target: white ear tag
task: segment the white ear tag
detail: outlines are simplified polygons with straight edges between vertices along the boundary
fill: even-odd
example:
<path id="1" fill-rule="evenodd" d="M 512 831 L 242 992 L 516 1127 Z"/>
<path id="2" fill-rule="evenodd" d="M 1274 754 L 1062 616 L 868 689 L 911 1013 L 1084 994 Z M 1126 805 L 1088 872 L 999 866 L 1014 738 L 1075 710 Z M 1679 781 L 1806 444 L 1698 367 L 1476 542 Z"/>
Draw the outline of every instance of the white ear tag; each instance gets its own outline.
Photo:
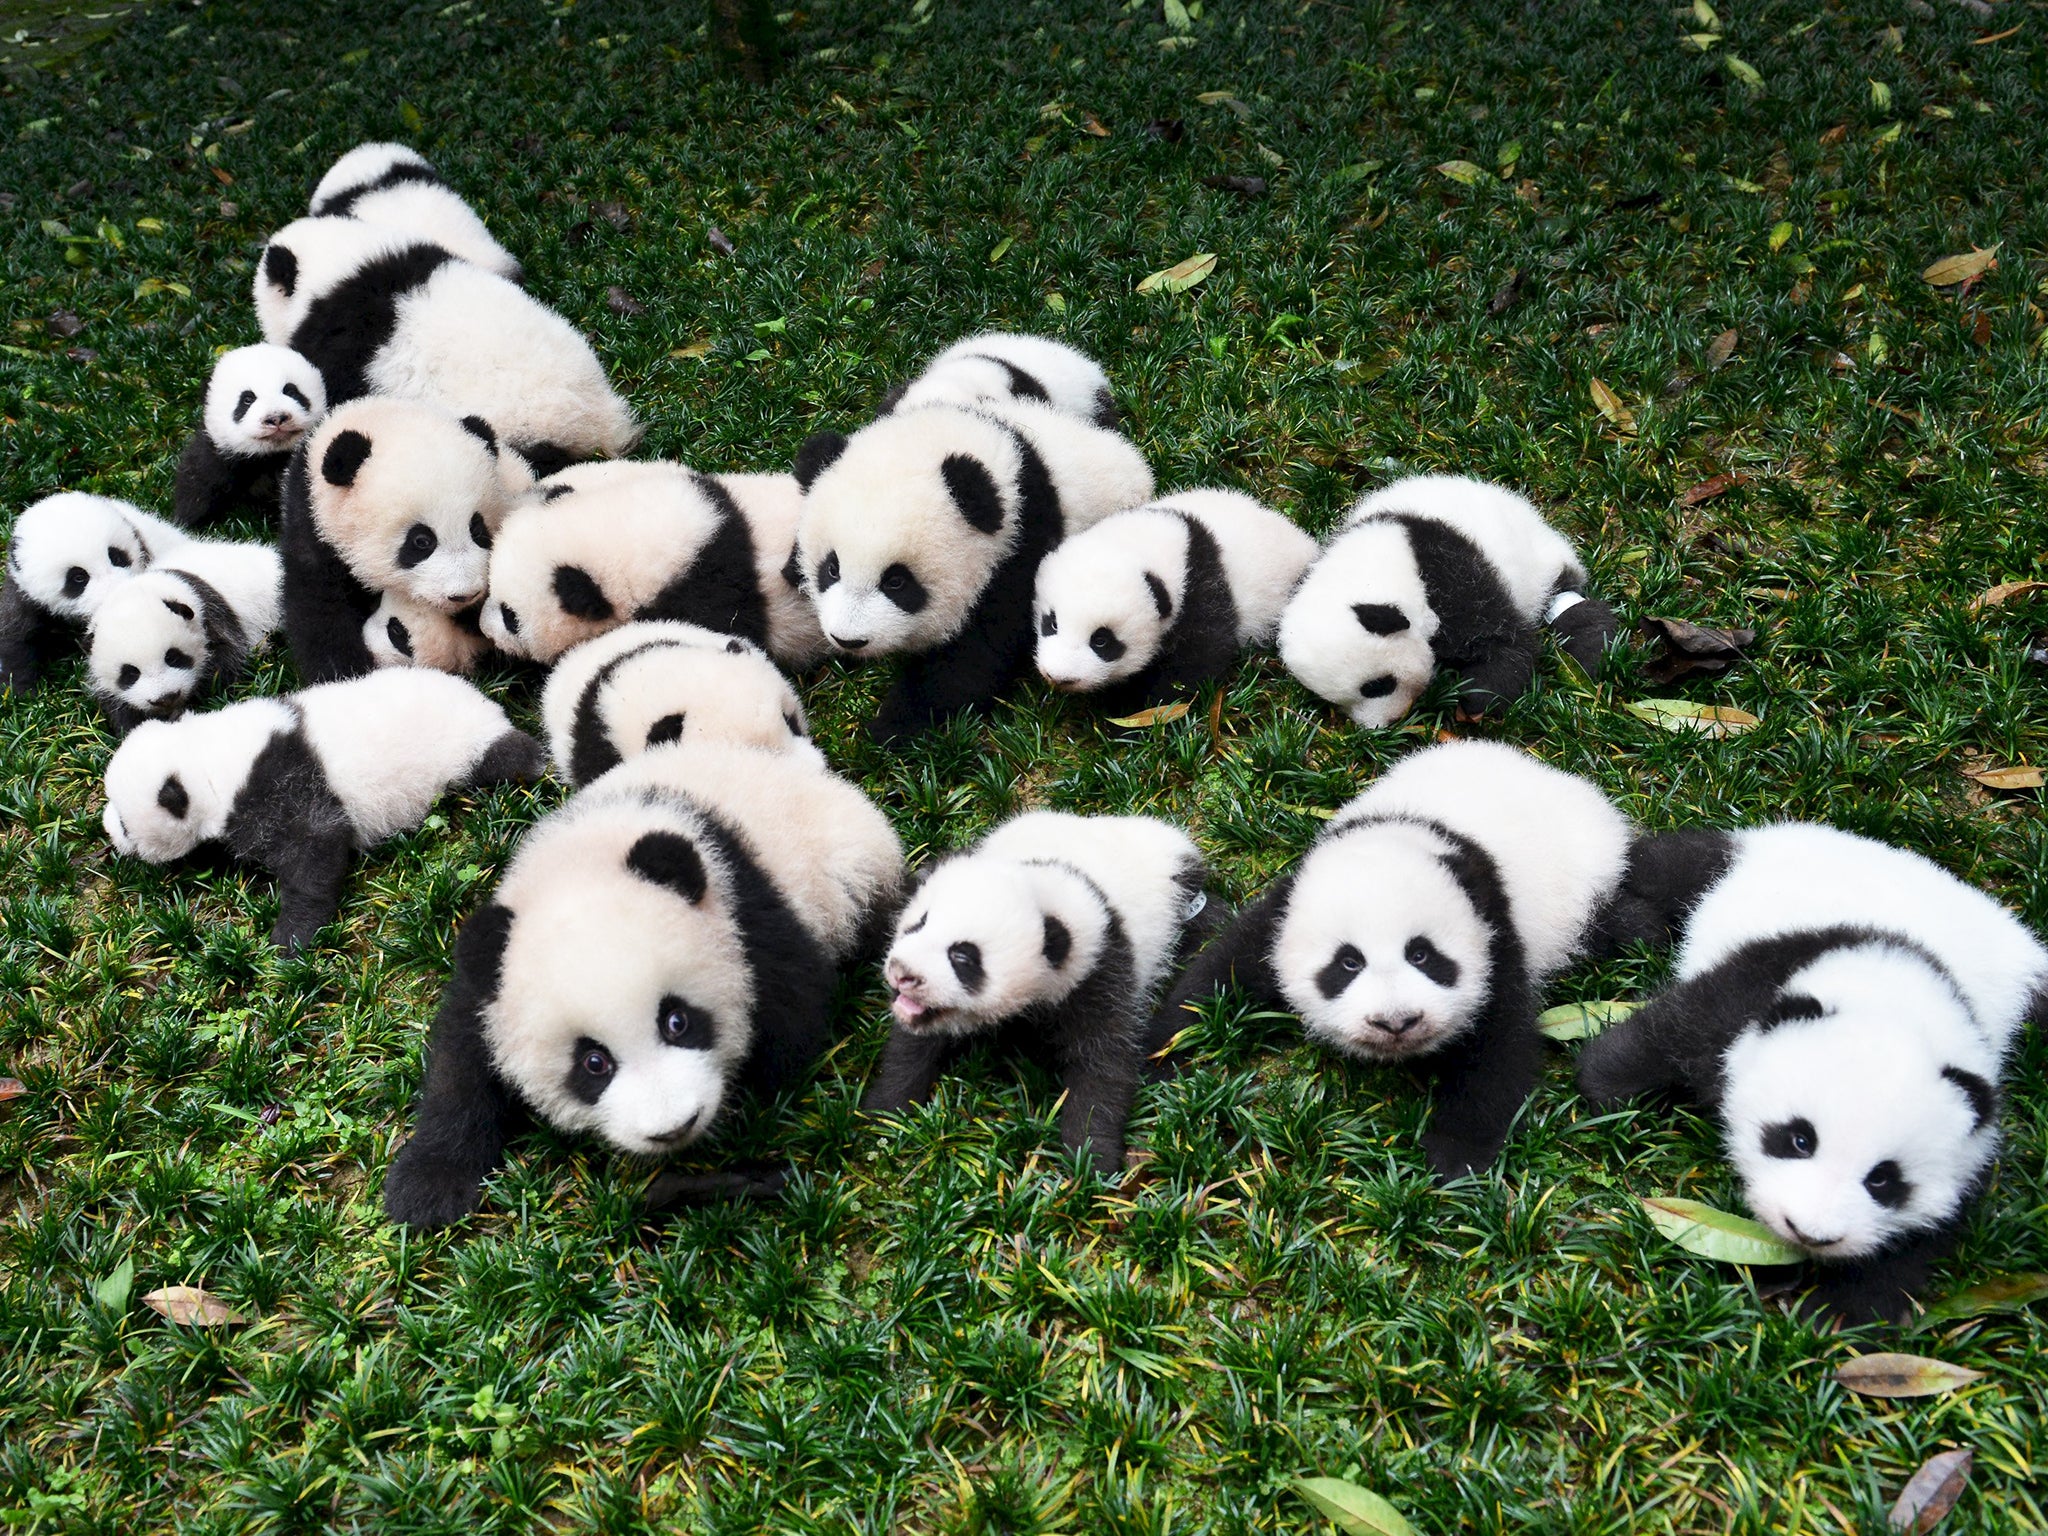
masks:
<path id="1" fill-rule="evenodd" d="M 1566 591 L 1556 594 L 1546 612 L 1544 621 L 1546 625 L 1554 625 L 1561 616 L 1572 608 L 1587 600 L 1584 594 Z"/>
<path id="2" fill-rule="evenodd" d="M 1183 922 L 1191 921 L 1205 909 L 1208 899 L 1206 891 L 1198 891 L 1191 899 L 1183 914 Z"/>

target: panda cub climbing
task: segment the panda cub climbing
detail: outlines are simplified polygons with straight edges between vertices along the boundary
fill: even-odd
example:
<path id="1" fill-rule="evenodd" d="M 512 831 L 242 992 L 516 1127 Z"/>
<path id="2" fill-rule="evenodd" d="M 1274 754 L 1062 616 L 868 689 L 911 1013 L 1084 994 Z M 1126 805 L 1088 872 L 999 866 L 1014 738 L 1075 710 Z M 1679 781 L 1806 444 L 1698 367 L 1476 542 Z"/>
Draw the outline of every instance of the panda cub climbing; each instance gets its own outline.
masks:
<path id="1" fill-rule="evenodd" d="M 113 729 L 124 734 L 146 719 L 174 719 L 216 685 L 238 677 L 251 653 L 265 642 L 280 623 L 282 568 L 278 552 L 269 545 L 193 539 L 110 593 L 89 622 L 88 670 L 92 689 Z"/>
<path id="2" fill-rule="evenodd" d="M 80 492 L 65 492 L 46 497 L 24 509 L 15 520 L 7 554 L 4 584 L 0 584 L 0 685 L 20 693 L 37 684 L 45 668 L 112 594 L 161 557 L 185 546 L 192 537 L 171 523 L 118 499 Z"/>
<path id="3" fill-rule="evenodd" d="M 1901 1319 L 1933 1263 L 1950 1249 L 1998 1149 L 1999 1074 L 2023 1024 L 2048 1019 L 2048 954 L 2034 934 L 1998 903 L 1923 857 L 1823 825 L 1787 823 L 1734 832 L 1683 832 L 1643 840 L 1632 859 L 1629 894 L 1682 933 L 1672 986 L 1581 1049 L 1580 1089 L 1598 1106 L 1652 1091 L 1679 1091 L 1713 1110 L 1752 1213 L 1812 1257 L 1820 1306 L 1849 1323 Z"/>
<path id="4" fill-rule="evenodd" d="M 531 484 L 522 461 L 501 451 L 490 425 L 477 417 L 460 418 L 425 402 L 372 397 L 343 404 L 303 443 L 287 470 L 280 543 L 284 564 L 284 624 L 300 674 L 312 682 L 362 675 L 376 664 L 364 631 L 384 592 L 460 622 L 486 596 L 492 541 L 513 504 Z"/>
<path id="5" fill-rule="evenodd" d="M 790 570 L 810 594 L 827 638 L 843 655 L 904 654 L 902 666 L 872 725 L 873 734 L 885 743 L 914 735 L 969 707 L 994 700 L 1025 672 L 1032 655 L 1032 581 L 1041 558 L 1063 540 L 1152 495 L 1152 474 L 1141 454 L 1121 435 L 1032 402 L 1012 402 L 997 409 L 934 404 L 884 415 L 849 437 L 821 431 L 804 444 L 795 470 L 806 491 Z"/>
<path id="6" fill-rule="evenodd" d="M 506 652 L 548 664 L 572 646 L 633 620 L 676 620 L 748 638 L 792 668 L 814 664 L 826 650 L 814 612 L 781 571 L 794 536 L 801 494 L 793 476 L 763 474 L 708 475 L 674 462 L 646 461 L 575 465 L 539 483 L 537 494 L 508 520 L 491 559 L 490 594 L 482 615 L 483 634 Z"/>
<path id="7" fill-rule="evenodd" d="M 1061 691 L 1100 693 L 1112 715 L 1157 703 L 1226 673 L 1244 646 L 1270 644 L 1287 599 L 1318 553 L 1315 540 L 1284 517 L 1239 491 L 1206 489 L 1181 492 L 1107 518 L 1055 547 L 1039 565 L 1035 581 L 1036 662 L 1040 674 Z"/>
<path id="8" fill-rule="evenodd" d="M 126 738 L 106 768 L 104 829 L 117 852 L 157 864 L 180 858 L 206 842 L 222 842 L 236 859 L 266 867 L 280 882 L 280 912 L 270 940 L 286 950 L 304 946 L 334 917 L 354 854 L 419 824 L 448 787 L 533 780 L 544 766 L 539 743 L 511 727 L 502 709 L 463 680 L 428 671 L 391 671 L 274 698 L 255 698 L 174 721 L 146 720 Z"/>
<path id="9" fill-rule="evenodd" d="M 493 649 L 478 625 L 480 610 L 467 610 L 453 615 L 414 602 L 388 591 L 379 595 L 378 605 L 363 625 L 363 641 L 373 667 L 416 666 L 462 675 L 470 674 L 480 657 Z"/>
<path id="10" fill-rule="evenodd" d="M 564 776 L 579 787 L 648 749 L 680 740 L 722 742 L 765 750 L 815 753 L 802 707 L 791 685 L 756 645 L 737 636 L 671 620 L 630 623 L 568 650 L 550 672 L 541 700 L 541 713 L 553 759 Z"/>
<path id="11" fill-rule="evenodd" d="M 1105 1174 L 1120 1171 L 1132 1099 L 1154 1043 L 1145 1033 L 1147 1009 L 1180 950 L 1185 925 L 1204 907 L 1205 862 L 1185 831 L 1155 819 L 1033 812 L 1011 819 L 967 852 L 941 862 L 925 876 L 904 909 L 882 970 L 893 994 L 894 1027 L 862 1104 L 872 1114 L 900 1110 L 929 1096 L 943 1068 L 975 1039 L 990 1036 L 1049 1060 L 1063 1084 L 1062 1143 Z"/>
<path id="12" fill-rule="evenodd" d="M 1523 695 L 1534 678 L 1538 624 L 1549 624 L 1574 662 L 1594 677 L 1617 622 L 1611 607 L 1585 596 L 1587 573 L 1572 547 L 1525 498 L 1499 486 L 1461 476 L 1408 477 L 1362 498 L 1300 585 L 1281 618 L 1278 649 L 1288 670 L 1314 693 L 1346 709 L 1360 726 L 1383 727 L 1404 716 L 1440 665 L 1460 671 L 1459 708 L 1482 715 Z"/>
<path id="13" fill-rule="evenodd" d="M 916 378 L 892 390 L 882 403 L 882 414 L 936 403 L 967 406 L 1002 405 L 1018 401 L 1037 402 L 1105 428 L 1117 429 L 1121 419 L 1101 365 L 1071 346 L 1046 337 L 991 331 L 956 342 L 937 355 Z"/>
<path id="14" fill-rule="evenodd" d="M 281 476 L 294 448 L 325 414 L 328 402 L 322 376 L 309 360 L 288 347 L 262 343 L 232 349 L 217 360 L 206 389 L 201 424 L 181 454 L 175 475 L 174 518 L 185 527 L 201 526 L 231 511 L 255 509 L 272 516 L 277 509 Z"/>
<path id="15" fill-rule="evenodd" d="M 349 217 L 425 239 L 516 284 L 522 278 L 520 263 L 491 236 L 482 219 L 444 180 L 426 159 L 407 146 L 388 142 L 367 142 L 341 156 L 315 186 L 308 212 L 314 217 Z"/>
<path id="16" fill-rule="evenodd" d="M 1594 785 L 1502 744 L 1460 740 L 1410 754 L 1337 813 L 1292 872 L 1238 914 L 1231 926 L 1177 981 L 1152 1028 L 1161 1039 L 1190 1023 L 1188 1008 L 1231 980 L 1265 1004 L 1294 1011 L 1311 1037 L 1345 1054 L 1376 1062 L 1414 1062 L 1434 1076 L 1434 1118 L 1422 1141 L 1433 1170 L 1447 1180 L 1491 1165 L 1539 1072 L 1538 985 L 1573 961 L 1634 934 L 1616 930 L 1614 915 L 1632 840 L 1631 825 Z"/>
<path id="17" fill-rule="evenodd" d="M 803 1079 L 830 1043 L 829 1008 L 839 967 L 866 941 L 900 885 L 901 850 L 885 816 L 853 786 L 801 755 L 681 741 L 645 752 L 596 780 L 528 832 L 490 899 L 467 919 L 456 942 L 455 969 L 433 1025 L 415 1133 L 394 1159 L 385 1182 L 385 1210 L 400 1225 L 437 1228 L 469 1214 L 528 1109 L 561 1131 L 595 1133 L 620 1152 L 657 1158 L 681 1151 L 709 1134 L 744 1092 L 769 1098 Z M 669 1181 L 673 1194 L 705 1195 L 770 1193 L 780 1181 L 725 1171 Z"/>

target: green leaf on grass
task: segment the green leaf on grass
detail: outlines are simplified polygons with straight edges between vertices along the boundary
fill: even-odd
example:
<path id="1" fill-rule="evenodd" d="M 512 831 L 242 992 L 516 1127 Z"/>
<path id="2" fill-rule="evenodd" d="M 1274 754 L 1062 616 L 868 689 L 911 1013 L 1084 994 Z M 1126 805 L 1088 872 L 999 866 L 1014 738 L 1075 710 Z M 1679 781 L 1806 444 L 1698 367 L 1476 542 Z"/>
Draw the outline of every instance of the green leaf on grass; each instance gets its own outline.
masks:
<path id="1" fill-rule="evenodd" d="M 1746 87 L 1752 91 L 1760 91 L 1763 87 L 1763 77 L 1753 66 L 1731 53 L 1723 54 L 1723 62 L 1731 74 Z"/>
<path id="2" fill-rule="evenodd" d="M 1317 1477 L 1296 1479 L 1293 1487 L 1309 1504 L 1350 1536 L 1415 1536 L 1414 1528 L 1393 1505 L 1378 1495 L 1342 1479 Z"/>
<path id="3" fill-rule="evenodd" d="M 1844 1387 L 1861 1395 L 1883 1397 L 1917 1397 L 1941 1395 L 1984 1378 L 1984 1373 L 1933 1358 L 1899 1353 L 1875 1353 L 1853 1357 L 1835 1370 L 1835 1380 Z"/>
<path id="4" fill-rule="evenodd" d="M 1646 722 L 1665 730 L 1677 732 L 1690 731 L 1717 738 L 1746 732 L 1760 723 L 1758 716 L 1734 707 L 1707 705 L 1681 699 L 1646 699 L 1627 704 L 1627 710 Z"/>
<path id="5" fill-rule="evenodd" d="M 1932 1306 L 1915 1321 L 1909 1331 L 1921 1331 L 1946 1323 L 1991 1312 L 2019 1310 L 2048 1297 L 2048 1274 L 2028 1273 L 1997 1276 L 1955 1294 Z"/>
<path id="6" fill-rule="evenodd" d="M 1659 1232 L 1687 1251 L 1716 1261 L 1748 1265 L 1781 1265 L 1802 1262 L 1806 1256 L 1802 1249 L 1780 1238 L 1759 1223 L 1689 1199 L 1677 1197 L 1651 1197 L 1639 1202 Z"/>
<path id="7" fill-rule="evenodd" d="M 1470 160 L 1452 159 L 1438 164 L 1435 168 L 1441 175 L 1467 186 L 1475 185 L 1488 174 L 1482 168 Z"/>
<path id="8" fill-rule="evenodd" d="M 94 1298 L 97 1304 L 111 1311 L 122 1312 L 127 1308 L 135 1275 L 135 1264 L 132 1256 L 123 1259 L 110 1275 L 94 1288 Z"/>
<path id="9" fill-rule="evenodd" d="M 1137 293 L 1161 291 L 1172 293 L 1184 292 L 1203 282 L 1213 271 L 1217 263 L 1217 256 L 1213 253 L 1198 253 L 1166 269 L 1152 273 L 1137 284 Z"/>
<path id="10" fill-rule="evenodd" d="M 1540 1031 L 1552 1040 L 1567 1041 L 1591 1038 L 1638 1010 L 1643 1005 L 1633 1001 L 1607 1000 L 1569 1003 L 1547 1009 L 1538 1015 L 1537 1024 Z"/>

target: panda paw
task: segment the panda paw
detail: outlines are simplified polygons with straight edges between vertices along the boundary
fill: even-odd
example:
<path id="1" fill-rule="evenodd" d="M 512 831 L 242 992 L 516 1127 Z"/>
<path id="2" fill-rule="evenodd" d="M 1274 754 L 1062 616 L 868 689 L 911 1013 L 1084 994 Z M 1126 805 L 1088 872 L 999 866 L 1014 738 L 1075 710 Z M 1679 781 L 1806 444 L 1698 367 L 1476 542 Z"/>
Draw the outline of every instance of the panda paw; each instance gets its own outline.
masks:
<path id="1" fill-rule="evenodd" d="M 1499 1143 L 1488 1144 L 1477 1142 L 1444 1132 L 1428 1131 L 1421 1138 L 1425 1154 L 1439 1183 L 1449 1183 L 1468 1175 L 1485 1172 L 1492 1164 L 1499 1152 Z"/>
<path id="2" fill-rule="evenodd" d="M 388 1171 L 384 1186 L 384 1208 L 392 1224 L 425 1230 L 449 1226 L 474 1212 L 481 1203 L 482 1176 L 469 1161 L 427 1152 L 414 1141 L 402 1149 Z"/>

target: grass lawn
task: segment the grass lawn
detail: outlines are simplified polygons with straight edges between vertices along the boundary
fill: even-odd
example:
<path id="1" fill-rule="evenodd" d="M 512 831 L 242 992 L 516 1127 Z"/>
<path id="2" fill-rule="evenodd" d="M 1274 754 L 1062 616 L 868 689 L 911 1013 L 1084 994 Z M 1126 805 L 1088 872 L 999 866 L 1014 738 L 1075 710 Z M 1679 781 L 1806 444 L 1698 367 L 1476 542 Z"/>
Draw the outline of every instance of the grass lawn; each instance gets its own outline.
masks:
<path id="1" fill-rule="evenodd" d="M 213 350 L 253 339 L 251 259 L 337 153 L 370 136 L 418 143 L 527 264 L 531 288 L 587 329 L 651 428 L 645 450 L 713 469 L 780 468 L 814 426 L 849 427 L 931 350 L 989 324 L 1065 335 L 1104 360 L 1162 486 L 1237 485 L 1324 531 L 1358 492 L 1404 470 L 1464 470 L 1524 487 L 1582 543 L 1602 591 L 1626 611 L 1766 630 L 1754 661 L 1725 676 L 1651 685 L 1639 647 L 1596 690 L 1547 657 L 1538 689 L 1488 727 L 1457 727 L 1442 689 L 1401 730 L 1364 735 L 1257 657 L 1186 718 L 1128 739 L 1039 689 L 895 755 L 859 735 L 881 677 L 835 666 L 803 689 L 827 753 L 882 801 L 918 859 L 1026 805 L 1166 814 L 1192 826 L 1233 898 L 1255 893 L 1374 772 L 1440 729 L 1481 729 L 1594 778 L 1649 827 L 1815 816 L 1923 850 L 2048 924 L 2041 793 L 1985 791 L 1965 770 L 2048 760 L 2037 599 L 1971 612 L 1976 593 L 2045 571 L 2048 11 L 2014 0 L 1985 22 L 1946 0 L 1462 6 L 1381 3 L 821 3 L 785 18 L 790 67 L 764 91 L 719 76 L 691 6 L 628 0 L 293 7 L 221 2 L 150 7 L 55 71 L 0 61 L 0 508 L 72 487 L 165 507 Z M 426 1240 L 383 1224 L 377 1189 L 408 1115 L 454 929 L 561 786 L 462 797 L 358 867 L 340 924 L 304 959 L 268 952 L 273 890 L 227 866 L 154 870 L 113 858 L 98 827 L 106 738 L 67 667 L 39 694 L 0 701 L 0 1071 L 25 1089 L 0 1109 L 0 1519 L 10 1531 L 1250 1532 L 1314 1528 L 1292 1478 L 1342 1475 L 1382 1493 L 1423 1531 L 1870 1530 L 1930 1453 L 1972 1446 L 1976 1470 L 1944 1532 L 2040 1530 L 2048 1512 L 2048 1312 L 2006 1311 L 1912 1335 L 1903 1345 L 1986 1373 L 1962 1392 L 1903 1402 L 1849 1396 L 1832 1369 L 1887 1334 L 1831 1335 L 1785 1314 L 1773 1276 L 1691 1258 L 1654 1232 L 1635 1201 L 1660 1193 L 1738 1205 L 1708 1122 L 1667 1106 L 1592 1117 L 1559 1050 L 1494 1174 L 1441 1190 L 1425 1174 L 1418 1084 L 1305 1049 L 1291 1021 L 1217 1006 L 1200 1069 L 1140 1100 L 1141 1170 L 1116 1186 L 1072 1179 L 1059 1157 L 1050 1084 L 992 1062 L 882 1129 L 853 1112 L 885 1031 L 878 978 L 848 979 L 842 1043 L 809 1093 L 738 1123 L 709 1156 L 792 1154 L 806 1176 L 780 1206 L 644 1218 L 646 1169 L 544 1134 L 521 1143 L 476 1220 Z M 2048 1047 L 2029 1037 L 2014 1068 L 2002 1170 L 1931 1296 L 2048 1266 Z M 1673 693 L 1758 714 L 1758 728 L 1720 741 L 1657 731 L 1623 705 Z M 139 1297 L 199 1284 L 248 1315 L 242 1327 L 174 1327 Z M 1552 1000 L 1639 995 L 1661 972 L 1647 955 L 1566 978 Z M 1995 244 L 1998 264 L 1963 295 L 1922 281 L 1932 260 Z M 1136 293 L 1143 276 L 1202 251 L 1218 265 L 1185 294 Z M 539 679 L 505 667 L 484 681 L 531 726 Z M 273 656 L 252 689 L 293 686 Z"/>

